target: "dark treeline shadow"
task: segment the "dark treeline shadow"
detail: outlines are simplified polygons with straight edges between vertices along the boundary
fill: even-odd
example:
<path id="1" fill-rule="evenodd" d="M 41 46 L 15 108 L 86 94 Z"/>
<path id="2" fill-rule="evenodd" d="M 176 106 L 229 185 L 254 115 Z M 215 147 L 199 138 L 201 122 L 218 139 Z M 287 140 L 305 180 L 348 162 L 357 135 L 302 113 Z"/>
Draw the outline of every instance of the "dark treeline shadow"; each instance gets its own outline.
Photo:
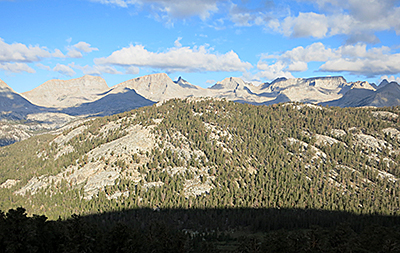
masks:
<path id="1" fill-rule="evenodd" d="M 83 216 L 73 215 L 67 220 L 48 221 L 45 216 L 27 216 L 24 208 L 17 208 L 1 214 L 0 225 L 0 252 L 219 252 L 223 251 L 230 252 L 400 252 L 400 216 L 360 215 L 345 212 L 305 209 L 160 209 L 143 208 Z"/>
<path id="2" fill-rule="evenodd" d="M 161 209 L 142 208 L 129 210 L 90 215 L 81 217 L 87 221 L 98 224 L 102 224 L 106 227 L 115 225 L 117 223 L 122 223 L 132 226 L 144 226 L 151 221 L 157 221 L 162 222 L 171 227 L 178 230 L 187 229 L 193 229 L 200 232 L 206 232 L 212 230 L 218 230 L 225 231 L 235 229 L 243 229 L 254 232 L 266 232 L 283 229 L 291 230 L 296 229 L 308 229 L 314 226 L 329 228 L 341 223 L 347 223 L 356 231 L 360 231 L 372 224 L 377 224 L 388 227 L 396 226 L 400 226 L 400 216 L 364 215 L 359 215 L 347 212 L 309 209 L 278 209 L 274 208 L 262 209 L 245 208 L 201 209 Z"/>

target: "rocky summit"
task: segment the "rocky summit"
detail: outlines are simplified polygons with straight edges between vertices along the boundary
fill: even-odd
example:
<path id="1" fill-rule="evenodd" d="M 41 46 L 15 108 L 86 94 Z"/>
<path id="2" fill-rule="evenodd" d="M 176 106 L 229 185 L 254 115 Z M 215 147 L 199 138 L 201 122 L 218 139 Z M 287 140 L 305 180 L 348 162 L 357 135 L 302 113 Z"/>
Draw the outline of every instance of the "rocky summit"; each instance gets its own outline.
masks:
<path id="1" fill-rule="evenodd" d="M 115 90 L 119 90 L 127 88 L 135 90 L 139 94 L 147 99 L 155 102 L 167 100 L 174 98 L 183 98 L 195 96 L 198 97 L 208 97 L 213 95 L 205 89 L 191 84 L 185 81 L 181 80 L 177 82 L 173 82 L 165 73 L 149 75 L 129 80 L 120 84 L 116 85 Z"/>
<path id="2" fill-rule="evenodd" d="M 103 78 L 89 75 L 82 76 L 84 77 L 65 81 L 56 79 L 48 81 L 36 88 L 28 92 L 22 93 L 24 97 L 33 103 L 40 106 L 61 108 L 70 107 L 80 104 L 94 101 L 100 99 L 109 88 Z"/>

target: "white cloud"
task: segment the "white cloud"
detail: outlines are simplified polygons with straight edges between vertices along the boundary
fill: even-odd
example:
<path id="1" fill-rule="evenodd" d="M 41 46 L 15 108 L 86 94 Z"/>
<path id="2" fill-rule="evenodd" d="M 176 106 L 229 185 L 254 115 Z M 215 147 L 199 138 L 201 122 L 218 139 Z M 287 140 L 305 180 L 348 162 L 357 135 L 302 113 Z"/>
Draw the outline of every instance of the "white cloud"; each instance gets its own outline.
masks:
<path id="1" fill-rule="evenodd" d="M 182 37 L 178 37 L 176 41 L 174 42 L 174 46 L 180 48 L 178 47 L 182 47 L 182 43 L 181 45 L 180 40 L 182 40 Z"/>
<path id="2" fill-rule="evenodd" d="M 218 10 L 217 2 L 222 2 L 225 0 L 172 0 L 174 1 L 168 0 L 91 0 L 89 1 L 96 2 L 103 4 L 113 5 L 121 7 L 126 8 L 130 5 L 133 5 L 138 8 L 149 8 L 155 15 L 168 20 L 172 18 L 188 18 L 193 16 L 197 16 L 204 20 L 211 16 L 210 15 Z"/>
<path id="3" fill-rule="evenodd" d="M 81 52 L 76 49 L 69 49 L 68 54 L 67 52 L 67 57 L 74 58 L 82 58 L 83 56 Z"/>
<path id="4" fill-rule="evenodd" d="M 275 9 L 268 8 L 253 10 L 244 8 L 245 1 L 241 1 L 241 5 L 231 3 L 229 14 L 230 20 L 237 26 L 252 26 L 256 25 L 264 27 L 266 31 L 274 31 L 282 34 L 287 37 L 295 37 L 293 38 L 305 37 L 324 38 L 339 35 L 345 35 L 348 44 L 353 44 L 358 42 L 375 43 L 380 42 L 375 33 L 381 31 L 394 31 L 400 36 L 400 0 L 299 0 L 295 1 L 311 2 L 317 5 L 317 11 L 311 12 L 302 12 L 296 13 L 288 7 L 284 8 L 279 8 L 279 2 L 275 1 Z"/>
<path id="5" fill-rule="evenodd" d="M 277 61 L 276 63 L 270 64 L 267 63 L 262 61 L 259 61 L 257 65 L 257 69 L 261 71 L 254 75 L 251 79 L 260 80 L 265 79 L 269 80 L 273 80 L 279 77 L 293 78 L 292 74 L 288 71 L 284 71 L 287 69 L 287 64 L 281 61 Z"/>
<path id="6" fill-rule="evenodd" d="M 396 0 L 333 0 L 302 0 L 305 1 L 316 2 L 320 8 L 321 14 L 313 13 L 316 15 L 322 15 L 319 21 L 319 26 L 310 25 L 309 27 L 301 25 L 305 22 L 301 12 L 297 17 L 290 17 L 293 22 L 285 27 L 285 21 L 281 22 L 278 30 L 283 34 L 287 36 L 300 37 L 305 37 L 310 36 L 318 38 L 327 37 L 337 35 L 348 35 L 348 43 L 356 43 L 360 41 L 371 43 L 379 42 L 379 40 L 373 33 L 380 31 L 394 30 L 399 36 L 400 32 L 400 1 Z M 299 25 L 305 30 L 299 29 Z M 336 10 L 334 13 L 330 10 Z M 310 19 L 316 21 L 316 19 Z"/>
<path id="7" fill-rule="evenodd" d="M 70 77 L 76 74 L 76 73 L 73 69 L 68 66 L 61 64 L 58 63 L 53 69 L 53 71 L 58 72 L 62 74 Z"/>
<path id="8" fill-rule="evenodd" d="M 323 64 L 319 67 L 319 71 L 330 72 L 345 72 L 356 75 L 361 75 L 367 77 L 371 77 L 383 75 L 395 75 L 400 73 L 400 53 L 392 53 L 391 49 L 385 46 L 379 47 L 367 48 L 367 44 L 359 43 L 355 45 L 347 45 L 341 46 L 335 49 L 329 48 L 319 42 L 305 47 L 298 47 L 276 55 L 262 55 L 262 56 L 257 66 L 259 70 L 264 71 L 269 70 L 269 76 L 273 76 L 274 73 L 287 72 L 298 72 L 307 71 L 309 62 L 320 62 Z"/>
<path id="9" fill-rule="evenodd" d="M 306 62 L 299 61 L 295 61 L 295 62 L 290 63 L 288 66 L 287 70 L 290 72 L 303 72 L 307 70 L 308 70 L 308 66 Z"/>
<path id="10" fill-rule="evenodd" d="M 309 2 L 316 5 L 316 12 L 296 12 L 290 9 L 290 1 L 284 4 L 277 1 L 273 4 L 267 4 L 274 1 L 264 1 L 264 4 L 260 3 L 246 4 L 250 1 L 226 0 L 110 0 L 89 0 L 94 2 L 127 8 L 133 5 L 138 10 L 147 10 L 157 19 L 165 21 L 169 25 L 177 18 L 183 19 L 195 16 L 205 20 L 215 13 L 223 13 L 222 19 L 232 21 L 235 26 L 262 26 L 267 30 L 277 32 L 289 37 L 305 37 L 324 38 L 339 35 L 345 35 L 349 44 L 360 42 L 373 43 L 380 42 L 375 33 L 381 31 L 394 31 L 400 36 L 400 0 L 394 0 L 291 0 L 298 2 Z M 253 9 L 245 7 L 250 5 L 263 6 Z"/>
<path id="11" fill-rule="evenodd" d="M 253 13 L 246 9 L 243 9 L 234 4 L 233 3 L 230 9 L 230 13 L 229 13 L 231 21 L 237 26 L 249 26 L 253 25 L 254 20 L 256 19 L 257 15 L 256 13 Z"/>
<path id="12" fill-rule="evenodd" d="M 319 42 L 310 45 L 305 48 L 301 46 L 295 48 L 291 50 L 285 52 L 279 55 L 267 56 L 270 58 L 277 58 L 284 59 L 296 62 L 303 62 L 320 61 L 318 62 L 326 61 L 331 58 L 337 57 L 336 56 L 336 54 L 330 48 L 326 48 L 323 43 Z"/>
<path id="13" fill-rule="evenodd" d="M 313 13 L 299 13 L 299 17 L 289 17 L 285 18 L 281 25 L 281 31 L 285 36 L 298 37 L 310 37 L 321 38 L 325 37 L 328 31 L 328 18 L 324 15 Z"/>
<path id="14" fill-rule="evenodd" d="M 98 49 L 96 48 L 92 48 L 90 44 L 81 41 L 76 44 L 72 46 L 68 47 L 68 51 L 67 56 L 71 58 L 81 58 L 83 57 L 82 53 L 88 53 L 94 51 L 98 51 Z"/>
<path id="15" fill-rule="evenodd" d="M 65 58 L 65 56 L 59 49 L 55 49 L 54 53 L 52 53 L 52 57 L 61 58 Z"/>
<path id="16" fill-rule="evenodd" d="M 256 7 L 252 6 L 252 8 L 246 8 L 246 1 L 241 1 L 236 4 L 231 2 L 230 5 L 228 17 L 234 24 L 235 26 L 244 27 L 255 26 L 253 25 L 261 26 L 265 26 L 272 18 L 276 13 L 272 13 L 268 2 L 272 1 L 266 1 L 263 3 L 256 3 L 255 6 L 260 5 L 263 7 Z"/>
<path id="17" fill-rule="evenodd" d="M 0 37 L 0 69 L 4 70 L 8 72 L 18 73 L 22 72 L 33 73 L 37 72 L 32 68 L 25 63 L 38 62 L 45 58 L 57 57 L 58 58 L 65 58 L 64 54 L 57 48 L 52 54 L 46 47 L 32 46 L 27 46 L 21 43 L 8 44 Z M 44 65 L 40 63 L 37 63 L 36 66 L 43 69 L 47 70 L 51 70 L 50 67 Z"/>
<path id="18" fill-rule="evenodd" d="M 368 49 L 365 44 L 358 43 L 360 44 L 342 46 L 335 50 L 336 57 L 325 62 L 320 68 L 321 71 L 338 72 L 346 72 L 371 77 L 379 75 L 383 75 L 396 74 L 400 73 L 400 53 L 391 53 L 391 49 L 385 46 Z"/>
<path id="19" fill-rule="evenodd" d="M 359 58 L 343 58 L 326 62 L 320 68 L 321 71 L 332 72 L 348 72 L 354 74 L 362 75 L 368 77 L 373 77 L 378 75 L 389 74 L 396 74 L 400 73 L 400 54 L 396 54 L 394 55 L 387 55 L 381 59 Z"/>
<path id="20" fill-rule="evenodd" d="M 38 64 L 34 64 L 41 69 L 49 71 L 51 71 L 51 68 L 50 67 L 45 65 L 41 63 L 36 63 Z"/>
<path id="21" fill-rule="evenodd" d="M 0 38 L 0 62 L 35 62 L 39 61 L 43 58 L 47 58 L 52 56 L 50 52 L 45 48 L 37 46 L 27 46 L 20 43 L 6 44 L 2 38 Z"/>
<path id="22" fill-rule="evenodd" d="M 98 51 L 98 49 L 96 48 L 92 48 L 91 45 L 85 42 L 82 41 L 72 46 L 74 47 L 78 50 L 82 52 L 84 52 L 88 53 L 94 51 Z"/>
<path id="23" fill-rule="evenodd" d="M 24 72 L 31 73 L 35 73 L 36 71 L 30 67 L 25 63 L 21 63 L 19 62 L 15 63 L 11 63 L 5 62 L 7 63 L 1 63 L 0 61 L 0 69 L 2 69 L 8 72 L 17 73 Z"/>
<path id="24" fill-rule="evenodd" d="M 128 7 L 128 3 L 132 1 L 118 0 L 90 0 L 93 2 L 98 2 L 102 4 L 116 5 L 117 6 L 125 8 Z"/>
<path id="25" fill-rule="evenodd" d="M 128 66 L 130 67 L 126 67 L 125 70 L 125 74 L 130 74 L 135 75 L 139 73 L 139 68 L 134 66 Z"/>
<path id="26" fill-rule="evenodd" d="M 187 47 L 173 48 L 170 49 L 165 52 L 150 52 L 141 45 L 130 46 L 114 52 L 108 57 L 95 59 L 95 63 L 101 65 L 116 65 L 125 66 L 148 67 L 157 69 L 161 69 L 168 72 L 182 71 L 185 72 L 205 72 L 210 71 L 214 72 L 219 71 L 233 72 L 238 71 L 244 71 L 253 67 L 250 63 L 241 61 L 238 55 L 232 51 L 225 54 L 216 54 L 204 46 L 192 48 Z"/>

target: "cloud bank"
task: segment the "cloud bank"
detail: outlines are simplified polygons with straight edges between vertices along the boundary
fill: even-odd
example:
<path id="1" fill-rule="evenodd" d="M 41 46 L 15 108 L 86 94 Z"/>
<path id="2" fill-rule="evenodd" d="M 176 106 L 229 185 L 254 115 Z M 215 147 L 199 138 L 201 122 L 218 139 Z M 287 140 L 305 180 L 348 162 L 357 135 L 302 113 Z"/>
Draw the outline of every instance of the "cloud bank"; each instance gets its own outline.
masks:
<path id="1" fill-rule="evenodd" d="M 303 2 L 303 4 L 314 4 L 317 10 L 305 12 L 300 11 L 297 13 L 290 8 L 290 2 L 288 2 L 286 8 L 280 8 L 286 10 L 286 13 L 276 8 L 271 11 L 271 6 L 262 10 L 252 10 L 244 7 L 238 8 L 239 4 L 232 3 L 232 7 L 229 16 L 230 20 L 237 26 L 263 26 L 267 32 L 277 32 L 287 37 L 296 38 L 306 38 L 308 37 L 320 39 L 330 37 L 337 35 L 343 35 L 347 37 L 347 44 L 354 44 L 359 42 L 372 43 L 377 43 L 380 41 L 374 33 L 382 31 L 395 31 L 397 35 L 400 35 L 400 1 L 396 0 L 298 0 L 292 2 Z M 275 1 L 275 5 L 278 5 L 279 1 Z"/>
<path id="2" fill-rule="evenodd" d="M 168 72 L 175 72 L 179 71 L 184 72 L 218 72 L 223 71 L 228 72 L 245 71 L 253 66 L 250 63 L 241 61 L 239 57 L 235 52 L 231 51 L 225 54 L 216 54 L 204 46 L 191 48 L 187 47 L 172 48 L 164 52 L 154 52 L 148 51 L 143 45 L 130 45 L 130 46 L 114 52 L 109 57 L 94 59 L 95 63 L 99 65 L 114 65 L 126 67 L 147 67 L 162 70 Z"/>
<path id="3" fill-rule="evenodd" d="M 57 65 L 53 68 L 46 66 L 40 62 L 47 58 L 82 58 L 84 53 L 88 53 L 99 50 L 97 48 L 93 48 L 90 44 L 82 41 L 72 46 L 67 47 L 68 52 L 65 56 L 59 49 L 56 49 L 52 52 L 45 47 L 27 45 L 20 43 L 7 44 L 1 37 L 0 40 L 0 68 L 6 72 L 17 73 L 25 72 L 30 73 L 37 73 L 34 69 L 27 64 L 37 62 L 35 65 L 39 68 L 44 70 L 57 72 L 70 77 L 77 73 L 69 66 L 57 63 Z"/>
<path id="4" fill-rule="evenodd" d="M 0 62 L 36 62 L 40 61 L 44 58 L 59 57 L 63 54 L 58 50 L 53 53 L 49 52 L 49 50 L 44 47 L 34 46 L 27 46 L 21 43 L 17 43 L 9 44 L 5 43 L 1 37 L 0 40 Z"/>
<path id="5" fill-rule="evenodd" d="M 394 75 L 400 73 L 400 53 L 392 53 L 391 49 L 385 46 L 379 47 L 373 47 L 368 49 L 366 43 L 359 43 L 355 45 L 345 45 L 335 48 L 326 47 L 323 43 L 317 42 L 305 47 L 300 46 L 279 54 L 273 55 L 264 54 L 261 58 L 257 65 L 259 71 L 258 77 L 264 77 L 270 80 L 280 76 L 291 77 L 291 72 L 302 72 L 308 70 L 308 63 L 313 62 L 319 62 L 322 64 L 317 71 L 326 72 L 343 72 L 355 75 L 361 75 L 367 77 L 374 77 L 382 75 Z"/>

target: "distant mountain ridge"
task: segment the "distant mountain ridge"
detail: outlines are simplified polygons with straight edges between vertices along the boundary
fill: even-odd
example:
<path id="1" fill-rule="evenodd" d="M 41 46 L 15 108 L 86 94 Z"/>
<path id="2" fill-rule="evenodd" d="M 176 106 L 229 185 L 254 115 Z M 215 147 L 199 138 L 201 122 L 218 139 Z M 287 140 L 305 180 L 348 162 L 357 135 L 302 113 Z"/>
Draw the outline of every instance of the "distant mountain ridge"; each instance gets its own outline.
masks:
<path id="1" fill-rule="evenodd" d="M 140 77 L 125 81 L 110 88 L 102 77 L 87 75 L 79 78 L 68 80 L 51 80 L 30 91 L 18 94 L 4 82 L 0 80 L 0 141 L 0 146 L 7 145 L 41 133 L 60 128 L 72 121 L 78 121 L 89 116 L 105 116 L 120 113 L 174 98 L 198 98 L 202 97 L 221 98 L 241 103 L 247 103 L 255 105 L 269 105 L 287 102 L 300 102 L 342 107 L 359 107 L 370 106 L 379 107 L 400 105 L 400 86 L 396 83 L 383 80 L 379 86 L 364 81 L 348 82 L 341 76 L 331 77 L 296 78 L 291 79 L 283 78 L 278 78 L 272 82 L 255 85 L 236 77 L 230 77 L 218 82 L 208 88 L 203 88 L 192 84 L 180 77 L 175 82 L 166 74 L 160 73 Z"/>
<path id="2" fill-rule="evenodd" d="M 269 83 L 264 83 L 257 86 L 236 77 L 230 77 L 218 82 L 208 88 L 203 88 L 192 84 L 180 77 L 174 82 L 166 73 L 157 73 L 128 80 L 109 88 L 106 82 L 102 77 L 85 75 L 79 78 L 68 80 L 51 80 L 30 91 L 19 94 L 14 91 L 0 79 L 0 110 L 3 115 L 22 119 L 31 113 L 50 112 L 58 112 L 76 116 L 97 116 L 110 115 L 174 98 L 207 97 L 224 98 L 228 100 L 259 105 L 266 105 L 283 102 L 301 102 L 343 107 L 374 106 L 378 107 L 400 105 L 400 86 L 396 83 L 383 80 L 379 86 L 364 81 L 348 82 L 341 76 L 327 77 L 297 78 L 279 78 Z"/>
<path id="3" fill-rule="evenodd" d="M 40 112 L 40 106 L 35 105 L 25 98 L 16 92 L 4 82 L 0 79 L 0 118 L 17 119 L 23 119 L 29 114 Z"/>

